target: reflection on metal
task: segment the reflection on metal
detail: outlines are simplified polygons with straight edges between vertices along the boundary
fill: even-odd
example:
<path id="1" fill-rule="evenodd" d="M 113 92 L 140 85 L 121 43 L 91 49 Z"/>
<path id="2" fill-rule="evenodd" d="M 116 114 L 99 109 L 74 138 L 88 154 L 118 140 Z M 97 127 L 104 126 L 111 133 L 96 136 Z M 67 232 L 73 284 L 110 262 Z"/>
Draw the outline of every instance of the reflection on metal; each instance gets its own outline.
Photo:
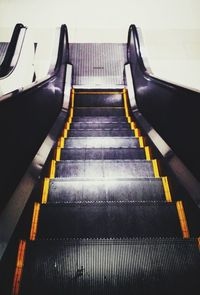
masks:
<path id="1" fill-rule="evenodd" d="M 131 109 L 133 109 L 137 107 L 136 102 L 134 89 L 132 81 L 132 77 L 131 73 L 130 64 L 126 64 L 125 67 L 125 73 L 126 77 L 127 85 L 128 90 L 129 98 Z"/>
<path id="2" fill-rule="evenodd" d="M 64 109 L 68 109 L 70 97 L 71 90 L 72 80 L 72 65 L 68 64 L 67 66 L 66 73 L 66 81 L 64 91 L 64 98 L 63 107 Z"/>
<path id="3" fill-rule="evenodd" d="M 1 65 L 3 61 L 9 44 L 8 42 L 0 42 L 0 65 Z"/>

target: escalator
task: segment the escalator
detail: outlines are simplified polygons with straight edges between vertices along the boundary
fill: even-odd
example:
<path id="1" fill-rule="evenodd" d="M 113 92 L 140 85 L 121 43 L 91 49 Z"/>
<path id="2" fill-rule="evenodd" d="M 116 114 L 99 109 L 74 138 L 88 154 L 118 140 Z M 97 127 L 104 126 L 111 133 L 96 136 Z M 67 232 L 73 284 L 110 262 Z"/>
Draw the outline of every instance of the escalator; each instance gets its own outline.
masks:
<path id="1" fill-rule="evenodd" d="M 31 35 L 26 27 L 22 23 L 16 24 L 11 37 L 10 42 L 1 42 L 0 45 L 0 101 L 4 99 L 3 96 L 8 93 L 26 86 L 31 84 L 33 80 L 34 74 L 34 69 L 33 65 L 34 57 L 34 46 Z"/>
<path id="2" fill-rule="evenodd" d="M 130 93 L 119 75 L 113 78 L 118 84 L 116 88 L 110 77 L 106 88 L 88 87 L 89 77 L 84 77 L 84 71 L 82 77 L 77 75 L 76 80 L 82 86 L 72 85 L 69 106 L 63 128 L 46 161 L 44 168 L 19 220 L 14 235 L 3 258 L 2 264 L 5 270 L 2 295 L 69 294 L 136 294 L 140 295 L 153 294 L 198 294 L 200 271 L 200 253 L 199 210 L 179 186 L 170 169 L 166 168 L 164 161 L 138 119 L 138 113 L 132 110 Z M 100 65 L 92 64 L 93 70 L 98 72 L 98 83 L 102 81 Z M 104 76 L 104 85 L 107 80 Z"/>
<path id="3" fill-rule="evenodd" d="M 72 90 L 70 114 L 54 152 L 49 171 L 44 179 L 42 193 L 34 204 L 29 237 L 20 241 L 14 278 L 12 294 L 132 294 L 133 290 L 137 294 L 187 294 L 191 289 L 198 290 L 200 271 L 199 266 L 199 238 L 190 235 L 182 198 L 175 202 L 170 192 L 168 175 L 160 175 L 158 163 L 150 147 L 145 145 L 145 139 L 136 125 L 133 117 L 129 115 L 126 89 L 112 92 Z"/>

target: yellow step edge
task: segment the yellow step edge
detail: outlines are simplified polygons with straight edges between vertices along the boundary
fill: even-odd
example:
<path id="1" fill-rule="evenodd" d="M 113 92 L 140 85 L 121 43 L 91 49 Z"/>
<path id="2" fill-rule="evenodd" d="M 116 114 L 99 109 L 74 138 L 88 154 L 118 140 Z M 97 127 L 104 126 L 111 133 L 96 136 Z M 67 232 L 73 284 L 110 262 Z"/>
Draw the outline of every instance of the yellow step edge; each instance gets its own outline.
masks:
<path id="1" fill-rule="evenodd" d="M 64 127 L 65 129 L 70 130 L 70 124 L 72 124 L 68 121 L 67 121 Z"/>
<path id="2" fill-rule="evenodd" d="M 61 155 L 61 148 L 59 147 L 56 148 L 55 159 L 56 161 L 60 161 Z"/>
<path id="3" fill-rule="evenodd" d="M 110 92 L 112 91 L 102 91 L 94 92 L 96 91 L 91 92 L 83 91 L 84 92 L 79 92 L 75 91 L 75 94 L 92 94 L 90 95 L 99 94 L 103 94 L 101 95 L 105 94 L 112 95 L 119 94 L 123 94 L 123 91 L 119 92 L 121 91 Z"/>
<path id="4" fill-rule="evenodd" d="M 136 123 L 132 121 L 130 122 L 131 130 L 135 130 L 137 127 L 136 128 Z"/>
<path id="5" fill-rule="evenodd" d="M 51 161 L 50 174 L 49 178 L 51 179 L 55 178 L 55 174 L 56 162 L 57 161 L 53 160 Z"/>
<path id="6" fill-rule="evenodd" d="M 144 148 L 146 159 L 147 160 L 151 160 L 152 158 L 151 159 L 151 154 L 150 147 L 149 146 L 145 146 Z"/>
<path id="7" fill-rule="evenodd" d="M 62 137 L 66 139 L 68 136 L 68 132 L 69 130 L 64 128 L 62 133 Z"/>
<path id="8" fill-rule="evenodd" d="M 71 115 L 68 119 L 68 121 L 71 125 L 72 121 L 72 119 Z"/>
<path id="9" fill-rule="evenodd" d="M 132 120 L 130 116 L 126 116 L 128 123 L 131 123 Z"/>
<path id="10" fill-rule="evenodd" d="M 43 187 L 42 198 L 42 204 L 46 204 L 47 202 L 48 194 L 49 190 L 49 186 L 50 180 L 49 178 L 45 178 L 44 181 Z"/>
<path id="11" fill-rule="evenodd" d="M 35 202 L 34 207 L 32 222 L 30 236 L 30 240 L 35 240 L 36 234 L 37 234 L 38 220 L 40 208 L 40 203 L 36 203 Z"/>
<path id="12" fill-rule="evenodd" d="M 141 138 L 141 134 L 140 129 L 136 128 L 135 130 L 134 128 L 134 133 L 135 137 L 139 138 L 140 136 Z"/>
<path id="13" fill-rule="evenodd" d="M 71 108 L 74 108 L 74 101 L 75 95 L 75 91 L 76 90 L 72 89 L 71 94 Z"/>
<path id="14" fill-rule="evenodd" d="M 145 144 L 143 135 L 142 137 L 141 135 L 138 139 L 139 139 L 139 144 L 140 148 L 144 148 Z"/>
<path id="15" fill-rule="evenodd" d="M 72 123 L 73 113 L 74 113 L 74 109 L 75 108 L 71 107 L 70 112 L 70 114 L 68 122 Z"/>
<path id="16" fill-rule="evenodd" d="M 168 177 L 166 176 L 164 177 L 162 177 L 162 182 L 165 194 L 166 201 L 168 202 L 172 202 L 172 199 L 170 190 L 169 186 Z"/>
<path id="17" fill-rule="evenodd" d="M 158 165 L 157 159 L 153 159 L 152 162 L 154 174 L 155 178 L 160 178 L 160 175 Z"/>
<path id="18" fill-rule="evenodd" d="M 125 108 L 125 116 L 127 119 L 128 121 L 129 119 L 129 113 L 127 108 Z M 128 123 L 130 123 L 129 121 Z"/>
<path id="19" fill-rule="evenodd" d="M 190 238 L 189 230 L 188 227 L 186 217 L 184 210 L 183 204 L 182 201 L 177 201 L 176 204 L 178 214 L 180 222 L 181 228 L 182 230 L 183 238 L 188 239 L 186 238 Z"/>
<path id="20" fill-rule="evenodd" d="M 197 240 L 199 251 L 200 249 L 200 237 L 198 237 Z"/>
<path id="21" fill-rule="evenodd" d="M 63 136 L 59 138 L 58 142 L 57 147 L 64 148 L 64 146 L 65 138 Z"/>
<path id="22" fill-rule="evenodd" d="M 13 284 L 12 295 L 18 295 L 20 290 L 20 285 L 22 274 L 24 262 L 25 253 L 26 245 L 26 241 L 22 240 L 21 240 L 19 244 L 18 252 L 17 257 L 16 267 L 14 277 Z"/>

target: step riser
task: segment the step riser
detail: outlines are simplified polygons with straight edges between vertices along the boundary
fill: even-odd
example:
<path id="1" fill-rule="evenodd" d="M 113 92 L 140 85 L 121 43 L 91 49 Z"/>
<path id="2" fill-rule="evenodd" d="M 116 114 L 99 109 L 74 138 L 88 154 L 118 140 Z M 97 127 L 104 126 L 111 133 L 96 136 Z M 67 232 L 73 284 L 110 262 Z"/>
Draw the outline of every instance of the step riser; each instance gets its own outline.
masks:
<path id="1" fill-rule="evenodd" d="M 159 179 L 151 178 L 153 179 L 145 179 L 121 180 L 117 179 L 113 181 L 98 181 L 100 180 L 92 181 L 87 180 L 83 181 L 70 181 L 52 180 L 50 183 L 48 199 L 48 202 L 68 202 L 91 201 L 156 201 L 165 201 L 165 196 L 162 181 Z"/>
<path id="2" fill-rule="evenodd" d="M 75 108 L 74 111 L 74 116 L 125 116 L 125 112 L 123 108 Z"/>
<path id="3" fill-rule="evenodd" d="M 132 138 L 106 137 L 89 137 L 79 138 L 76 137 L 72 138 L 66 138 L 64 147 L 67 148 L 132 148 L 139 147 L 139 143 L 138 138 Z"/>
<path id="4" fill-rule="evenodd" d="M 120 94 L 116 95 L 108 94 L 76 94 L 75 105 L 75 107 L 123 107 L 123 102 L 122 95 Z"/>
<path id="5" fill-rule="evenodd" d="M 90 160 L 110 160 L 131 159 L 145 159 L 145 154 L 143 149 L 62 149 L 61 152 L 61 160 L 83 160 L 81 159 Z"/>
<path id="6" fill-rule="evenodd" d="M 143 177 L 153 177 L 154 174 L 151 162 L 147 162 L 141 163 L 138 159 L 138 162 L 132 163 L 134 162 L 120 161 L 122 162 L 117 161 L 113 162 L 105 161 L 94 162 L 96 161 L 86 162 L 80 162 L 76 161 L 70 162 L 58 162 L 56 168 L 56 172 L 55 177 L 81 177 L 86 178 L 90 177 L 95 178 L 120 178 Z"/>
<path id="7" fill-rule="evenodd" d="M 145 237 L 182 237 L 182 233 L 177 211 L 176 205 L 171 203 L 157 204 L 146 203 L 136 204 L 132 203 L 122 204 L 107 203 L 91 204 L 85 203 L 86 204 L 53 205 L 45 205 L 41 206 L 40 211 L 37 238 L 62 238 L 122 238 Z"/>
<path id="8" fill-rule="evenodd" d="M 114 123 L 89 123 L 83 122 L 85 123 L 80 123 L 76 122 L 78 123 L 72 123 L 70 126 L 70 130 L 85 129 L 83 130 L 92 129 L 110 130 L 117 129 L 126 130 L 130 130 L 130 125 L 127 123 L 120 123 L 122 122 Z"/>
<path id="9" fill-rule="evenodd" d="M 91 116 L 88 115 L 84 116 L 74 116 L 73 118 L 73 122 L 82 123 L 114 123 L 127 123 L 127 120 L 124 115 L 122 116 L 99 116 Z"/>
<path id="10" fill-rule="evenodd" d="M 131 130 L 71 130 L 68 132 L 68 136 L 71 137 L 123 137 L 123 136 L 125 137 L 130 136 L 130 137 L 134 135 L 134 132 Z"/>

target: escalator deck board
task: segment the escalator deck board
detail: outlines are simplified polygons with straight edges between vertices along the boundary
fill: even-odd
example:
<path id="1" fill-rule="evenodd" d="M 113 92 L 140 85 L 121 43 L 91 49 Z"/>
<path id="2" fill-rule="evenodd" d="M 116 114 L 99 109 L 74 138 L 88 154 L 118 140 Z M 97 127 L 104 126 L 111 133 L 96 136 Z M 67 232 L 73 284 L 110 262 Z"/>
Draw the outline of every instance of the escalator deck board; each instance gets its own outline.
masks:
<path id="1" fill-rule="evenodd" d="M 99 202 L 101 203 L 61 204 L 55 204 L 41 205 L 40 209 L 37 238 L 92 238 L 117 238 L 150 237 L 182 237 L 182 233 L 176 205 L 175 203 L 147 202 L 135 202 L 117 203 Z"/>
<path id="2" fill-rule="evenodd" d="M 97 295 L 108 294 L 112 295 L 137 294 L 143 295 L 150 294 L 162 294 L 166 295 L 173 294 L 197 294 L 199 289 L 200 265 L 200 255 L 196 240 L 170 239 L 92 239 L 73 239 L 61 241 L 43 240 L 41 241 L 27 242 L 25 254 L 25 261 L 21 285 L 21 295 L 27 295 L 44 294 L 53 295 L 57 294 L 61 295 L 70 294 L 92 294 Z"/>
<path id="3" fill-rule="evenodd" d="M 50 180 L 48 199 L 48 202 L 70 202 L 93 201 L 159 201 L 165 201 L 165 196 L 161 178 L 142 178 L 105 180 L 106 181 L 95 179 L 95 181 L 91 179 L 80 180 L 70 179 L 65 179 L 61 178 L 59 179 L 54 179 Z"/>
<path id="4" fill-rule="evenodd" d="M 134 137 L 81 137 L 83 138 L 75 137 L 70 137 L 72 138 L 67 138 L 65 141 L 65 147 L 76 148 L 125 148 L 130 148 L 139 147 L 139 143 L 138 138 Z"/>
<path id="5" fill-rule="evenodd" d="M 78 148 L 76 149 L 70 148 L 68 149 L 62 149 L 61 154 L 61 160 L 79 160 L 84 159 L 88 160 L 95 159 L 93 160 L 114 159 L 145 159 L 145 154 L 144 149 L 140 148 L 136 148 L 116 149 L 117 148 L 103 149 L 98 148 L 90 149 L 84 149 Z"/>
<path id="6" fill-rule="evenodd" d="M 90 177 L 97 178 L 95 177 L 106 178 L 115 178 L 120 177 L 118 178 L 141 177 L 153 177 L 154 173 L 152 163 L 152 161 L 140 160 L 87 160 L 83 161 L 79 160 L 69 160 L 65 161 L 61 161 L 57 162 L 56 167 L 55 177 L 86 177 Z"/>

